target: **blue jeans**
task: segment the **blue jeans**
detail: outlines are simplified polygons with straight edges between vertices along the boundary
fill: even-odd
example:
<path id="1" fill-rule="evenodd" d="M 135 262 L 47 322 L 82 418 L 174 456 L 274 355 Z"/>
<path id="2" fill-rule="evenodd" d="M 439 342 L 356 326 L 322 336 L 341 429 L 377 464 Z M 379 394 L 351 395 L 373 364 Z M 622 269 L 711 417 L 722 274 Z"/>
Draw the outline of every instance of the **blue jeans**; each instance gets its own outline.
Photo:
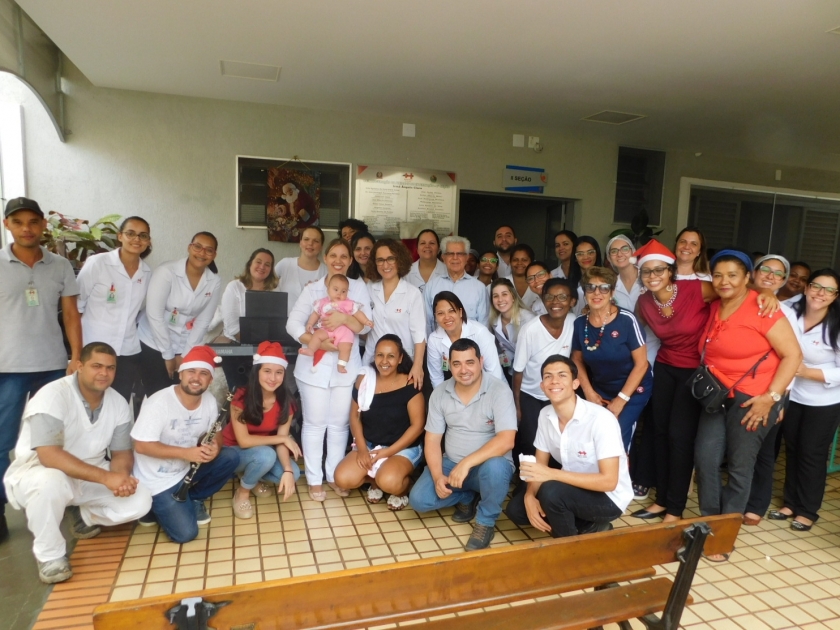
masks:
<path id="1" fill-rule="evenodd" d="M 510 480 L 514 469 L 511 461 L 503 457 L 492 457 L 469 471 L 461 489 L 453 489 L 452 494 L 442 499 L 437 495 L 433 478 L 427 466 L 410 492 L 409 501 L 412 508 L 417 512 L 428 512 L 462 503 L 470 503 L 477 493 L 481 496 L 477 509 L 476 522 L 481 525 L 493 527 L 502 510 L 502 504 L 507 496 Z M 447 477 L 456 464 L 444 456 L 442 462 L 443 474 Z"/>
<path id="2" fill-rule="evenodd" d="M 255 487 L 259 481 L 264 479 L 273 483 L 278 484 L 284 469 L 273 446 L 264 445 L 247 448 L 236 446 L 226 447 L 239 453 L 239 464 L 234 472 L 239 476 L 241 487 L 249 490 Z M 294 460 L 290 458 L 290 466 L 296 482 L 300 476 L 300 469 Z"/>
<path id="3" fill-rule="evenodd" d="M 28 395 L 33 396 L 43 386 L 66 375 L 65 369 L 25 373 L 0 373 L 0 481 L 3 477 L 10 464 L 10 453 L 15 447 L 17 441 L 21 420 Z M 0 514 L 2 514 L 7 499 L 4 485 L 0 482 Z"/>
<path id="4" fill-rule="evenodd" d="M 180 481 L 170 488 L 152 497 L 152 511 L 161 527 L 171 540 L 177 543 L 185 543 L 195 539 L 198 534 L 198 526 L 193 501 L 202 501 L 216 493 L 230 480 L 239 463 L 239 456 L 236 450 L 225 446 L 213 461 L 201 465 L 198 469 L 188 496 L 188 500 L 182 503 L 175 500 L 171 495 L 182 485 Z"/>

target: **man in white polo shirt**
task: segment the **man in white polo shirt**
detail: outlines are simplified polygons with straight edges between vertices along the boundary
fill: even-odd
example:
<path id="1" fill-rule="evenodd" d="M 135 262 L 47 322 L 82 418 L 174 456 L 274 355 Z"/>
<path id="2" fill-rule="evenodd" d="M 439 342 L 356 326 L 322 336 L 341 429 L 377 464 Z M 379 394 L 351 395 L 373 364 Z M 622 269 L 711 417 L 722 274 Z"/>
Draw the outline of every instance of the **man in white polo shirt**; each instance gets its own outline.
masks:
<path id="1" fill-rule="evenodd" d="M 100 525 L 116 525 L 134 520 L 146 514 L 151 506 L 151 495 L 132 475 L 133 457 L 130 435 L 131 419 L 128 403 L 111 387 L 116 371 L 116 350 L 103 342 L 92 342 L 83 348 L 75 373 L 45 385 L 28 403 L 15 452 L 15 460 L 5 475 L 4 484 L 13 507 L 25 509 L 29 529 L 34 534 L 33 552 L 38 562 L 40 579 L 46 583 L 58 583 L 73 576 L 60 527 L 66 506 L 71 506 L 73 536 L 84 540 L 100 534 Z M 110 450 L 110 460 L 105 458 Z"/>
<path id="2" fill-rule="evenodd" d="M 522 485 L 507 506 L 506 513 L 512 521 L 521 526 L 530 525 L 557 538 L 612 529 L 611 521 L 620 517 L 634 496 L 619 425 L 614 415 L 602 407 L 578 397 L 574 391 L 579 387 L 576 364 L 567 357 L 553 354 L 543 362 L 541 386 L 551 404 L 541 410 L 535 443 L 536 462 L 521 462 L 520 473 L 527 486 Z M 561 465 L 562 469 L 550 467 L 550 457 Z"/>
<path id="3" fill-rule="evenodd" d="M 0 329 L 0 458 L 0 479 L 10 465 L 9 453 L 15 446 L 27 395 L 32 396 L 44 385 L 74 371 L 82 348 L 82 334 L 81 321 L 76 302 L 79 291 L 73 269 L 67 260 L 50 252 L 39 244 L 47 223 L 37 202 L 22 197 L 9 200 L 4 211 L 4 225 L 14 240 L 0 251 L 0 311 L 2 318 Z M 5 491 L 0 484 L 0 544 L 9 536 L 4 509 L 7 500 Z M 72 355 L 69 363 L 58 321 L 59 304 Z"/>

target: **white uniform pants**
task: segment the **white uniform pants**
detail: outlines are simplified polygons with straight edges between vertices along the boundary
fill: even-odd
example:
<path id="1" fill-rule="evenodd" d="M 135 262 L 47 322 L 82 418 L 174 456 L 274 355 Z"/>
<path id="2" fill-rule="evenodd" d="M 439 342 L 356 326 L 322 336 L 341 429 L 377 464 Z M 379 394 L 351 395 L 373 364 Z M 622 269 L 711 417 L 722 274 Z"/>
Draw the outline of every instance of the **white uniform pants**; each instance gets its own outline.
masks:
<path id="1" fill-rule="evenodd" d="M 66 543 L 60 531 L 60 526 L 66 507 L 70 505 L 80 506 L 82 516 L 86 524 L 112 526 L 138 519 L 150 511 L 152 499 L 149 491 L 140 484 L 134 494 L 128 497 L 117 497 L 104 485 L 70 478 L 60 470 L 34 465 L 12 489 L 16 500 L 26 512 L 28 527 L 34 536 L 33 553 L 38 561 L 45 562 L 58 559 L 66 555 Z"/>
<path id="2" fill-rule="evenodd" d="M 301 434 L 306 476 L 308 485 L 320 485 L 323 481 L 322 469 L 324 436 L 327 436 L 326 475 L 328 482 L 334 482 L 334 472 L 337 466 L 344 457 L 349 434 L 349 415 L 352 396 L 352 385 L 323 388 L 298 382 L 302 405 L 303 423 Z"/>

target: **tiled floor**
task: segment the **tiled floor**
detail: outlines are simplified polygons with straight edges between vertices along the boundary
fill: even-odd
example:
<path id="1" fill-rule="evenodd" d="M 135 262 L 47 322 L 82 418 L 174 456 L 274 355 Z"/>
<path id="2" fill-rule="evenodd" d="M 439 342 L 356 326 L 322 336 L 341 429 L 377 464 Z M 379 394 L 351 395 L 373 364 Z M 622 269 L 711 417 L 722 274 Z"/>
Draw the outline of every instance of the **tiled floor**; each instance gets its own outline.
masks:
<path id="1" fill-rule="evenodd" d="M 370 506 L 357 491 L 344 500 L 329 491 L 325 503 L 310 502 L 302 479 L 298 494 L 283 504 L 275 495 L 258 499 L 255 518 L 245 521 L 232 517 L 230 485 L 213 497 L 210 509 L 213 521 L 201 529 L 199 539 L 183 545 L 174 544 L 156 528 L 134 528 L 110 590 L 110 602 L 359 567 L 462 552 L 472 526 L 451 522 L 449 510 L 419 515 L 409 508 L 393 514 L 384 503 Z M 806 535 L 791 531 L 786 522 L 763 521 L 758 527 L 742 527 L 736 550 L 728 564 L 713 564 L 701 559 L 692 590 L 695 603 L 685 611 L 682 621 L 684 628 L 698 629 L 829 628 L 840 630 L 840 473 L 830 476 L 820 522 Z M 516 544 L 545 536 L 531 528 L 521 529 L 502 516 L 492 546 Z M 100 538 L 79 545 L 72 558 L 74 568 L 83 566 L 84 555 Z M 616 527 L 634 526 L 643 522 L 626 516 L 615 523 Z M 91 588 L 102 594 L 107 579 L 99 578 Z M 696 516 L 696 495 L 692 495 L 687 516 Z M 781 465 L 777 467 L 775 496 L 780 495 Z M 659 573 L 675 573 L 676 563 L 658 568 Z M 74 579 L 55 591 L 60 594 L 73 587 Z M 56 610 L 51 596 L 44 613 Z M 113 540 L 107 554 L 114 555 Z M 640 507 L 634 503 L 627 512 Z"/>

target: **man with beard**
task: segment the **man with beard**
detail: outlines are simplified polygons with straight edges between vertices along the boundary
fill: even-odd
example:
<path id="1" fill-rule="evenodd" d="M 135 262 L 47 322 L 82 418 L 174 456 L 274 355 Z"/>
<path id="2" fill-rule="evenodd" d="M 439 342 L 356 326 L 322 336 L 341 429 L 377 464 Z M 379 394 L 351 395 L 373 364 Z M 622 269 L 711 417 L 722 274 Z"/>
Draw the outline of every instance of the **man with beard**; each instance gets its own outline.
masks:
<path id="1" fill-rule="evenodd" d="M 510 276 L 512 272 L 510 265 L 510 249 L 518 243 L 513 227 L 504 225 L 498 227 L 495 233 L 493 243 L 497 250 L 497 254 L 499 259 L 497 273 L 500 278 Z"/>
<path id="2" fill-rule="evenodd" d="M 232 476 L 239 463 L 238 455 L 235 449 L 223 448 L 221 431 L 210 444 L 199 444 L 201 437 L 207 432 L 218 417 L 218 407 L 215 399 L 207 390 L 212 381 L 215 367 L 221 360 L 212 349 L 206 346 L 196 346 L 187 353 L 179 369 L 180 384 L 160 390 L 145 401 L 131 434 L 135 441 L 135 456 L 134 474 L 152 493 L 152 511 L 139 521 L 139 525 L 153 525 L 156 521 L 175 543 L 189 542 L 198 536 L 198 526 L 209 523 L 211 519 L 204 506 L 204 501 L 222 488 Z M 173 497 L 187 473 L 191 462 L 200 462 L 186 501 L 178 502 Z"/>
<path id="3" fill-rule="evenodd" d="M 4 479 L 9 499 L 13 507 L 25 510 L 29 529 L 34 535 L 33 551 L 37 561 L 41 581 L 50 584 L 65 581 L 73 575 L 66 553 L 66 543 L 60 529 L 66 506 L 70 506 L 72 535 L 79 539 L 93 538 L 99 534 L 102 526 L 119 525 L 136 519 L 147 513 L 151 505 L 151 495 L 131 474 L 133 463 L 130 434 L 131 421 L 128 403 L 111 387 L 116 371 L 117 359 L 115 350 L 106 343 L 93 342 L 83 348 L 73 374 L 44 385 L 29 402 L 24 413 L 22 428 L 15 451 L 15 458 Z M 110 449 L 110 462 L 105 458 Z"/>

